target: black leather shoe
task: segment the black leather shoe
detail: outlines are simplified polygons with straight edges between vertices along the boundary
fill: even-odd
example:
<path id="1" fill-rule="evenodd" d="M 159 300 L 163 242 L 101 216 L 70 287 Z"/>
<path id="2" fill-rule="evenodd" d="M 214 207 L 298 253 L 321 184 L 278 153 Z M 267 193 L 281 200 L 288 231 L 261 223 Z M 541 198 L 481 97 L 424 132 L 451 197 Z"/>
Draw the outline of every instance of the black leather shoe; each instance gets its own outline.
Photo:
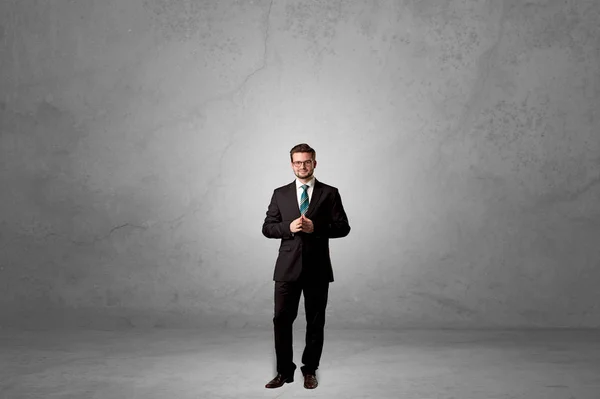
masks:
<path id="1" fill-rule="evenodd" d="M 293 375 L 289 376 L 285 376 L 281 374 L 276 374 L 278 375 L 264 386 L 267 388 L 277 388 L 282 386 L 286 383 L 290 383 L 294 381 Z"/>
<path id="2" fill-rule="evenodd" d="M 318 386 L 318 382 L 315 375 L 311 374 L 305 374 L 304 377 L 304 387 L 307 389 L 314 389 Z"/>

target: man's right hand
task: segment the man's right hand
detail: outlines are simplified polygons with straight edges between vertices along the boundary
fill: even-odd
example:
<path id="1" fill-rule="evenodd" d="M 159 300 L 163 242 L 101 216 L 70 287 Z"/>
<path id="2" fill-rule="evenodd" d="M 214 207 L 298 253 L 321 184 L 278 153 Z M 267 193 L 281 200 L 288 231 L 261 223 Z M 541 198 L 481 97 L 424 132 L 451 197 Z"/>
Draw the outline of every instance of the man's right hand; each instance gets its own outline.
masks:
<path id="1" fill-rule="evenodd" d="M 290 223 L 290 230 L 292 233 L 296 233 L 300 231 L 302 231 L 302 217 L 301 217 L 294 220 Z"/>

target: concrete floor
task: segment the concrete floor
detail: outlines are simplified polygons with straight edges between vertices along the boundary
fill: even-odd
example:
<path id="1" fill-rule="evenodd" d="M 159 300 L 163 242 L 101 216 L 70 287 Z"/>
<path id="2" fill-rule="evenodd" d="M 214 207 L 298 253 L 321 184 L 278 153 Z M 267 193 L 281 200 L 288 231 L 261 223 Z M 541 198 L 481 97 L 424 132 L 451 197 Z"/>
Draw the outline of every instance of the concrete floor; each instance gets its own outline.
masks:
<path id="1" fill-rule="evenodd" d="M 20 331 L 0 330 L 0 399 L 38 398 L 103 398 L 141 398 L 145 399 L 170 398 L 375 398 L 464 399 L 520 398 L 535 399 L 600 399 L 600 331 L 417 331 L 327 330 L 324 354 L 318 375 L 320 386 L 312 391 L 303 389 L 301 374 L 297 369 L 295 382 L 273 390 L 266 390 L 263 385 L 275 375 L 271 330 L 156 330 L 101 331 Z M 302 350 L 302 329 L 297 328 L 295 353 L 298 360 Z"/>

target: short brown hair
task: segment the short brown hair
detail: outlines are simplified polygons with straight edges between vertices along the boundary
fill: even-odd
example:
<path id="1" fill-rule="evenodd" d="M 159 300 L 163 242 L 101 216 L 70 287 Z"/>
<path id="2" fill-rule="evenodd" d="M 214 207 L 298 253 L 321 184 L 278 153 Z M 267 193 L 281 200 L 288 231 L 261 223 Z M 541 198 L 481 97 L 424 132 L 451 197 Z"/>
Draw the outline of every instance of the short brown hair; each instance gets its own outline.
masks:
<path id="1" fill-rule="evenodd" d="M 295 145 L 291 150 L 290 153 L 290 158 L 292 162 L 293 160 L 293 154 L 303 152 L 307 153 L 311 153 L 313 161 L 315 158 L 316 160 L 316 151 L 307 144 L 305 143 Z"/>

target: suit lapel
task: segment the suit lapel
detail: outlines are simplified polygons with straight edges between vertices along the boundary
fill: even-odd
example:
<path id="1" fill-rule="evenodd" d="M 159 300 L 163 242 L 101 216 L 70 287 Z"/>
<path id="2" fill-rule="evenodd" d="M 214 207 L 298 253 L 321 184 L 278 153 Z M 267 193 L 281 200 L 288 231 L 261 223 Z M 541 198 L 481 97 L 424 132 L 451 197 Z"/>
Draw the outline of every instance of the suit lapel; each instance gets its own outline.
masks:
<path id="1" fill-rule="evenodd" d="M 289 196 L 289 200 L 295 210 L 295 214 L 296 214 L 295 218 L 299 218 L 301 216 L 299 207 L 298 203 L 297 192 L 296 181 L 294 180 L 291 184 L 287 194 Z"/>

